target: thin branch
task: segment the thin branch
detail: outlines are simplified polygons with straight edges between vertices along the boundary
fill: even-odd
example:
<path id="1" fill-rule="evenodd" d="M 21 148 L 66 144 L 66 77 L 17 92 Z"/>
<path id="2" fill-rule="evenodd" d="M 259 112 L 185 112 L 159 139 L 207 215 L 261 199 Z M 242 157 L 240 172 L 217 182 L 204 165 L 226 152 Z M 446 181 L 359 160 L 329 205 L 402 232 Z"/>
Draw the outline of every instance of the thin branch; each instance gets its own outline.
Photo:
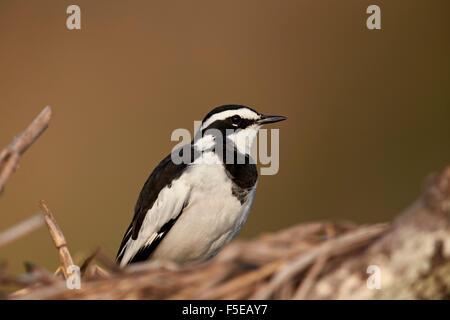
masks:
<path id="1" fill-rule="evenodd" d="M 1 247 L 22 237 L 26 235 L 39 228 L 45 224 L 44 216 L 41 214 L 37 214 L 18 224 L 0 233 L 0 247 Z"/>
<path id="2" fill-rule="evenodd" d="M 81 275 L 85 275 L 84 274 L 87 270 L 92 261 L 93 261 L 98 254 L 101 249 L 99 246 L 89 257 L 85 259 L 85 260 L 81 266 L 80 269 Z"/>
<path id="3" fill-rule="evenodd" d="M 26 130 L 16 137 L 13 140 L 0 154 L 0 194 L 2 193 L 7 182 L 11 175 L 17 167 L 21 156 L 29 147 L 45 130 L 48 126 L 52 113 L 51 108 L 47 105 L 41 112 L 26 129 Z"/>
<path id="4" fill-rule="evenodd" d="M 49 229 L 50 234 L 54 242 L 57 249 L 58 249 L 59 253 L 60 260 L 63 266 L 64 275 L 67 279 L 67 270 L 69 266 L 74 265 L 73 260 L 67 247 L 67 243 L 65 238 L 53 215 L 49 209 L 47 203 L 42 199 L 40 203 L 41 208 L 45 211 L 45 220 Z"/>
<path id="5" fill-rule="evenodd" d="M 88 278 L 92 279 L 93 278 L 99 278 L 106 279 L 111 277 L 111 276 L 110 272 L 107 271 L 96 264 L 89 266 L 86 273 Z"/>
<path id="6" fill-rule="evenodd" d="M 304 300 L 307 296 L 307 295 L 314 283 L 317 277 L 323 269 L 328 258 L 326 254 L 323 255 L 318 257 L 316 261 L 309 270 L 301 284 L 296 291 L 292 298 L 292 299 L 297 300 Z"/>

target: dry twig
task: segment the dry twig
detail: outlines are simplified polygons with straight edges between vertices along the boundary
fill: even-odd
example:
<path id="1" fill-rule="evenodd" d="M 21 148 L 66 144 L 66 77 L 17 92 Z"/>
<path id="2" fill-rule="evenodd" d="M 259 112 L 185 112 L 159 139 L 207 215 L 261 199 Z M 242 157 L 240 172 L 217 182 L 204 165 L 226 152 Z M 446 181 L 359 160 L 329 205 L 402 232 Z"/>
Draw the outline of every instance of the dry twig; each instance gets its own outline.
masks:
<path id="1" fill-rule="evenodd" d="M 0 154 L 0 195 L 3 191 L 6 183 L 16 168 L 19 162 L 21 156 L 28 148 L 45 130 L 48 126 L 52 113 L 51 108 L 47 105 L 41 112 L 26 129 L 26 130 L 15 138 L 13 140 L 8 147 L 3 150 Z"/>
<path id="2" fill-rule="evenodd" d="M 297 289 L 292 299 L 297 300 L 302 300 L 306 298 L 309 291 L 313 285 L 317 277 L 323 269 L 324 266 L 328 258 L 329 257 L 325 254 L 323 255 L 318 257 L 315 263 L 312 265 L 301 284 Z"/>
<path id="3" fill-rule="evenodd" d="M 82 276 L 87 270 L 92 261 L 93 261 L 98 254 L 101 249 L 100 247 L 96 249 L 91 255 L 87 257 L 83 263 L 80 268 L 80 272 Z"/>
<path id="4" fill-rule="evenodd" d="M 67 247 L 66 240 L 53 215 L 49 209 L 47 203 L 42 199 L 40 203 L 42 209 L 45 211 L 45 219 L 51 236 L 59 253 L 60 260 L 62 264 L 65 277 L 67 278 L 67 270 L 69 266 L 74 265 L 73 260 Z"/>
<path id="5" fill-rule="evenodd" d="M 45 224 L 44 217 L 42 214 L 37 214 L 18 224 L 0 233 L 0 247 L 1 247 L 22 237 L 28 234 L 37 229 Z"/>

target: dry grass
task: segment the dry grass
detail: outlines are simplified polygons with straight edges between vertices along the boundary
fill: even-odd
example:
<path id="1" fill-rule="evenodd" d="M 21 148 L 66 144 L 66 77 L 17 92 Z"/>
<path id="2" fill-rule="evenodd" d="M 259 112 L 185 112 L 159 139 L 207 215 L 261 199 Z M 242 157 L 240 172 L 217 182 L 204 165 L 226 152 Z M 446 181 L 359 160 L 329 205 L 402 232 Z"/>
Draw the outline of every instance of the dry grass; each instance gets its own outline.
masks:
<path id="1" fill-rule="evenodd" d="M 83 267 L 82 284 L 81 290 L 67 290 L 63 275 L 52 275 L 49 271 L 34 267 L 27 274 L 17 277 L 12 277 L 3 273 L 0 277 L 0 284 L 14 285 L 24 287 L 7 297 L 13 299 L 265 299 L 269 298 L 278 299 L 305 298 L 316 277 L 321 273 L 339 264 L 339 260 L 352 253 L 361 251 L 387 229 L 387 225 L 381 224 L 361 228 L 350 224 L 335 224 L 319 222 L 300 225 L 272 234 L 267 234 L 248 242 L 234 242 L 228 246 L 215 258 L 205 263 L 180 266 L 161 262 L 155 262 L 135 264 L 120 270 L 102 250 L 97 250 L 94 256 L 88 257 Z M 94 264 L 87 266 L 91 261 L 97 261 L 101 266 Z"/>

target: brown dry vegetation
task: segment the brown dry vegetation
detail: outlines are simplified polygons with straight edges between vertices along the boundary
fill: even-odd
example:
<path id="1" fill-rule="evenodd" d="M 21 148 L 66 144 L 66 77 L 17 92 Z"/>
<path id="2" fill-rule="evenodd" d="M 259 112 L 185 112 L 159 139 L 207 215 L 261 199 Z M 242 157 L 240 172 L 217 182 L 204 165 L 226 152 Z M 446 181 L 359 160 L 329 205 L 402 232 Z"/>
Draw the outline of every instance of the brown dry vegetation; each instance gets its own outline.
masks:
<path id="1" fill-rule="evenodd" d="M 5 245 L 46 223 L 57 248 L 62 266 L 59 272 L 55 274 L 38 266 L 28 265 L 26 275 L 9 276 L 6 265 L 0 269 L 0 287 L 13 292 L 5 296 L 10 299 L 448 299 L 450 295 L 450 166 L 440 173 L 432 175 L 426 182 L 421 197 L 417 200 L 391 224 L 382 224 L 359 226 L 349 223 L 316 222 L 296 226 L 270 234 L 264 234 L 253 240 L 244 242 L 235 241 L 224 249 L 217 257 L 205 263 L 180 266 L 167 263 L 154 262 L 137 264 L 121 269 L 100 249 L 87 258 L 81 267 L 82 277 L 80 290 L 69 290 L 66 286 L 66 269 L 72 262 L 64 237 L 47 205 L 43 202 L 44 213 L 0 234 L 0 246 Z M 50 109 L 45 109 L 27 130 L 2 152 L 0 160 L 0 190 L 4 186 L 17 165 L 21 155 L 48 125 L 51 113 Z M 366 284 L 369 277 L 367 267 L 371 265 L 377 265 L 381 271 L 381 290 L 369 289 Z"/>

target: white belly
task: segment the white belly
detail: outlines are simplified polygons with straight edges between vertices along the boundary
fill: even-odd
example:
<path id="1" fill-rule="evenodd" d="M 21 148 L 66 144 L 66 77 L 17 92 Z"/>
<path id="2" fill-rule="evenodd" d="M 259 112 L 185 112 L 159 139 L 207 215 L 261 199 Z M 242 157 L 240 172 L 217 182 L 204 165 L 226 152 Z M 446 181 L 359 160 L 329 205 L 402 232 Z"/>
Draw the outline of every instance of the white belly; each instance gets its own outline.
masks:
<path id="1" fill-rule="evenodd" d="M 187 174 L 179 178 L 196 183 L 192 186 L 189 203 L 171 229 L 155 250 L 151 259 L 169 260 L 181 263 L 189 261 L 204 260 L 213 256 L 239 232 L 245 222 L 250 211 L 256 189 L 256 185 L 248 195 L 247 200 L 242 204 L 232 193 L 232 182 L 227 176 L 223 165 L 214 164 L 210 165 L 193 165 Z"/>

